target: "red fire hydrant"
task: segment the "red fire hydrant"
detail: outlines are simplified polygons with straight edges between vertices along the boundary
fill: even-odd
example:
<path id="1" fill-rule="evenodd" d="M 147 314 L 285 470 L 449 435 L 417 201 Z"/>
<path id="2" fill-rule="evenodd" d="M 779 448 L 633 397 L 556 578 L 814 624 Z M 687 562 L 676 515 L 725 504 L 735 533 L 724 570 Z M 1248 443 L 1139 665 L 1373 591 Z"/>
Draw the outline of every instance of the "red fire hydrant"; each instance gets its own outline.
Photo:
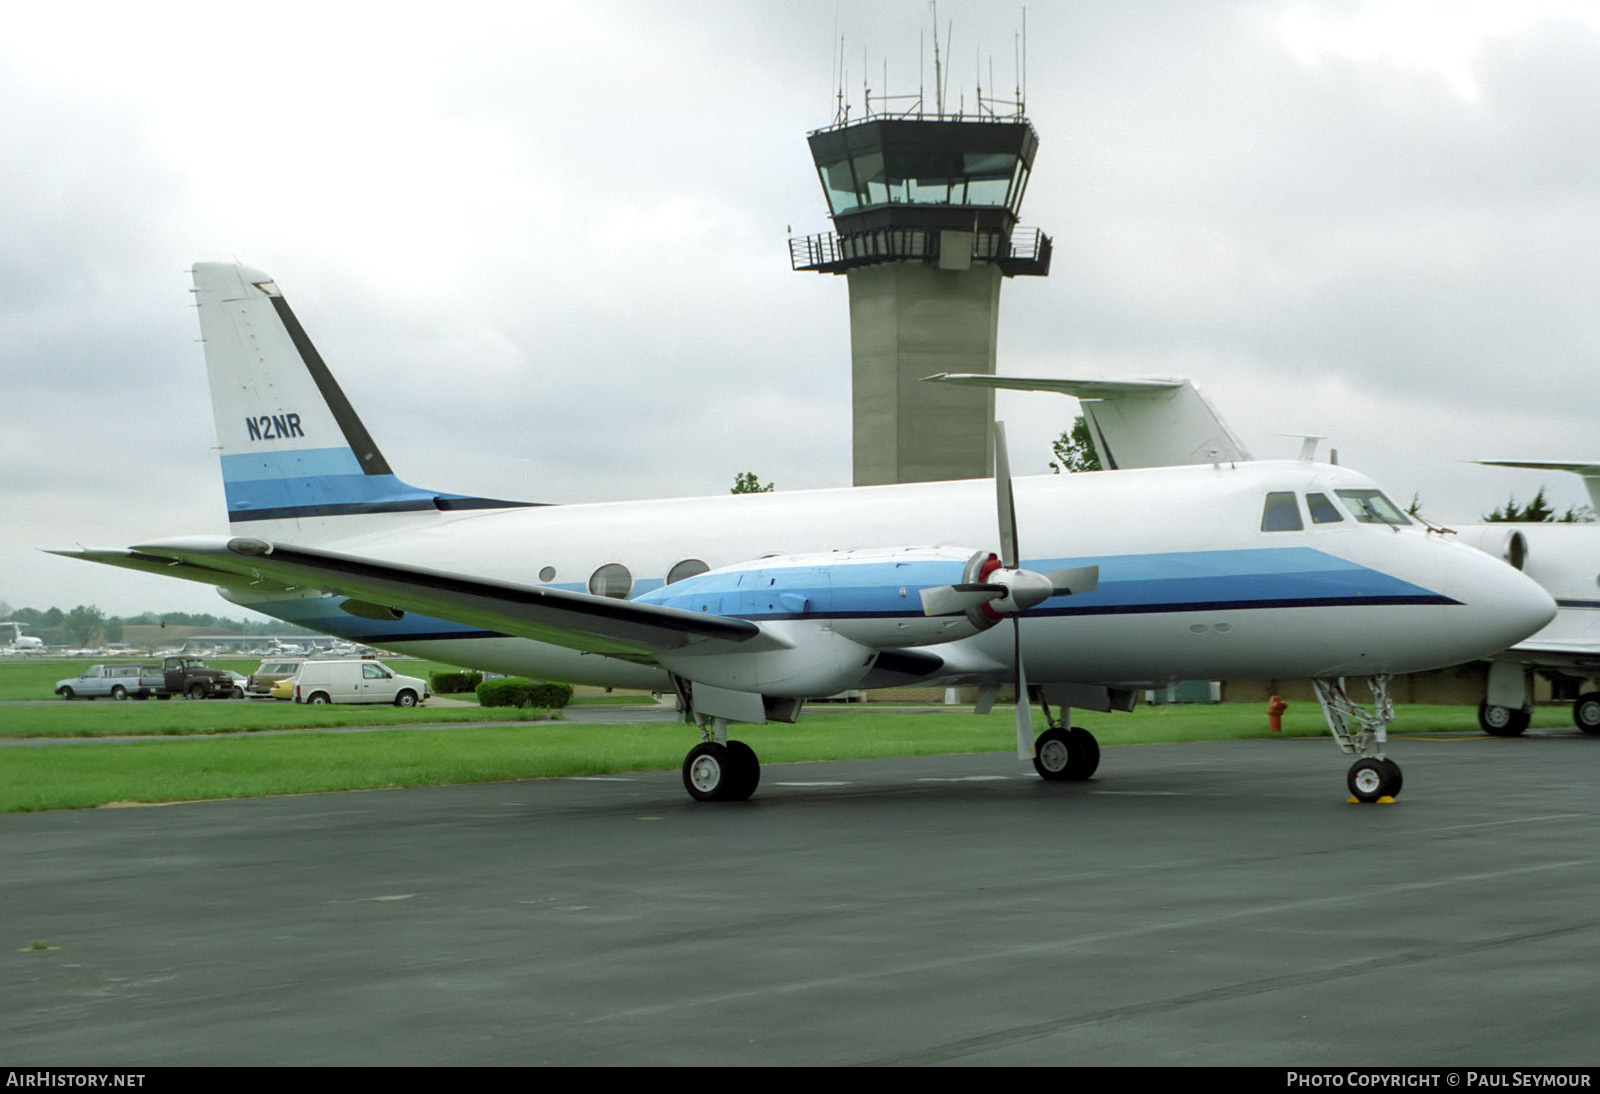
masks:
<path id="1" fill-rule="evenodd" d="M 1282 714 L 1288 709 L 1288 705 L 1277 695 L 1272 695 L 1269 700 L 1268 711 L 1269 733 L 1282 733 Z"/>

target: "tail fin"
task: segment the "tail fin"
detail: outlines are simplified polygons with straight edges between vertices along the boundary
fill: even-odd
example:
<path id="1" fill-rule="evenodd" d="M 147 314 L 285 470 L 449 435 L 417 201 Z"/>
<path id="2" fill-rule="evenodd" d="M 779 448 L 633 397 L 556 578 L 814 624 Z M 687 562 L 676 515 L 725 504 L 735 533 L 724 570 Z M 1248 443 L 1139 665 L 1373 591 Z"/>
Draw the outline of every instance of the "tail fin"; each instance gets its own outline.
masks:
<path id="1" fill-rule="evenodd" d="M 311 531 L 302 522 L 315 519 L 317 530 L 332 536 L 370 530 L 370 522 L 344 519 L 390 514 L 515 507 L 523 503 L 440 493 L 411 486 L 397 478 L 269 275 L 234 263 L 197 263 L 192 269 L 217 430 L 229 520 L 232 525 L 250 523 L 255 535 L 270 531 L 255 521 L 290 521 L 297 532 Z"/>

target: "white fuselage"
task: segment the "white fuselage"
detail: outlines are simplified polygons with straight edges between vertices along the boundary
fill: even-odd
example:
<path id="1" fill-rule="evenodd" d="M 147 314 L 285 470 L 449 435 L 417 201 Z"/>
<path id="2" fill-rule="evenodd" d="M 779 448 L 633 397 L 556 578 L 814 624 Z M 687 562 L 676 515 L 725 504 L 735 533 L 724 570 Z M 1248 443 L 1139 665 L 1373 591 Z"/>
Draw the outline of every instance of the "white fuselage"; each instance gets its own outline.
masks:
<path id="1" fill-rule="evenodd" d="M 1021 565 L 1040 572 L 1096 564 L 1100 588 L 1082 596 L 1053 598 L 1023 616 L 1022 645 L 1029 681 L 1131 684 L 1186 678 L 1300 678 L 1419 671 L 1482 657 L 1512 644 L 1549 622 L 1555 607 L 1535 584 L 1502 563 L 1415 525 L 1303 521 L 1300 530 L 1263 531 L 1263 504 L 1268 492 L 1293 492 L 1303 512 L 1306 493 L 1373 488 L 1369 479 L 1344 469 L 1296 461 L 1193 466 L 1018 479 L 1014 483 Z M 487 511 L 236 523 L 233 534 L 320 547 L 402 564 L 502 581 L 584 590 L 604 567 L 614 590 L 624 567 L 634 596 L 659 590 L 674 567 L 695 559 L 714 569 L 777 555 L 817 555 L 867 548 L 950 547 L 997 549 L 995 484 L 976 481 Z M 661 668 L 409 616 L 393 622 L 353 617 L 315 590 L 282 595 L 231 589 L 228 598 L 297 623 L 374 645 L 462 665 L 599 685 L 665 688 Z M 1009 679 L 1013 637 L 1005 625 L 931 649 L 951 667 L 941 682 Z M 907 627 L 917 621 L 916 581 L 907 581 L 904 612 Z M 814 621 L 831 630 L 830 611 L 817 611 Z"/>
<path id="2" fill-rule="evenodd" d="M 1460 527 L 1457 531 L 1461 541 L 1508 561 L 1515 558 L 1522 571 L 1551 594 L 1558 608 L 1558 614 L 1547 626 L 1498 655 L 1495 659 L 1593 670 L 1600 666 L 1600 526 L 1590 523 L 1490 523 Z M 1513 547 L 1514 536 L 1521 543 Z"/>

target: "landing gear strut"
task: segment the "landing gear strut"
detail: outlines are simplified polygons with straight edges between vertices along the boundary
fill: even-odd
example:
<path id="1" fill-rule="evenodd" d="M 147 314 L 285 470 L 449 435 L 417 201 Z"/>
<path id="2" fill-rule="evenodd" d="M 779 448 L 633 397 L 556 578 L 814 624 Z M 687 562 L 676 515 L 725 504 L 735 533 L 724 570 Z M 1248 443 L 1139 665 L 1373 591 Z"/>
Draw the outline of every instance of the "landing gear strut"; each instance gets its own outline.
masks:
<path id="1" fill-rule="evenodd" d="M 1082 728 L 1066 726 L 1069 711 L 1062 710 L 1059 716 L 1053 715 L 1049 706 L 1041 697 L 1040 703 L 1049 727 L 1035 740 L 1033 765 L 1036 772 L 1047 781 L 1080 781 L 1089 779 L 1098 767 L 1100 752 L 1098 742 L 1090 732 Z"/>
<path id="2" fill-rule="evenodd" d="M 1400 791 L 1404 780 L 1399 765 L 1382 755 L 1387 726 L 1393 720 L 1393 706 L 1388 693 L 1388 676 L 1369 677 L 1368 683 L 1374 700 L 1370 711 L 1354 702 L 1346 692 L 1344 679 L 1313 679 L 1312 683 L 1330 730 L 1342 752 L 1359 757 L 1349 770 L 1346 784 L 1356 802 L 1371 803 L 1386 798 L 1392 800 Z"/>

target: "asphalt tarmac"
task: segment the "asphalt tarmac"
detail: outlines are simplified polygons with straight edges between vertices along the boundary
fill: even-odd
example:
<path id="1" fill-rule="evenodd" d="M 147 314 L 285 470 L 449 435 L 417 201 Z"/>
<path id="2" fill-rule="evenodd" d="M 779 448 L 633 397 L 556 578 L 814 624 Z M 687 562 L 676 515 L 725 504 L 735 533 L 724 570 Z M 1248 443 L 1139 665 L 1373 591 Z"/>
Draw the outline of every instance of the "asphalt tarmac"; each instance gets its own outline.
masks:
<path id="1" fill-rule="evenodd" d="M 1416 736 L 1392 744 L 1407 785 L 1396 805 L 1346 805 L 1343 759 L 1326 739 L 1109 747 L 1091 783 L 1046 785 L 1005 754 L 770 766 L 750 803 L 693 804 L 673 773 L 0 816 L 0 1065 L 379 1064 L 929 1064 L 1592 1065 L 1600 1060 L 1600 872 L 1597 868 L 1600 742 L 1572 731 L 1535 731 L 1523 738 Z"/>

